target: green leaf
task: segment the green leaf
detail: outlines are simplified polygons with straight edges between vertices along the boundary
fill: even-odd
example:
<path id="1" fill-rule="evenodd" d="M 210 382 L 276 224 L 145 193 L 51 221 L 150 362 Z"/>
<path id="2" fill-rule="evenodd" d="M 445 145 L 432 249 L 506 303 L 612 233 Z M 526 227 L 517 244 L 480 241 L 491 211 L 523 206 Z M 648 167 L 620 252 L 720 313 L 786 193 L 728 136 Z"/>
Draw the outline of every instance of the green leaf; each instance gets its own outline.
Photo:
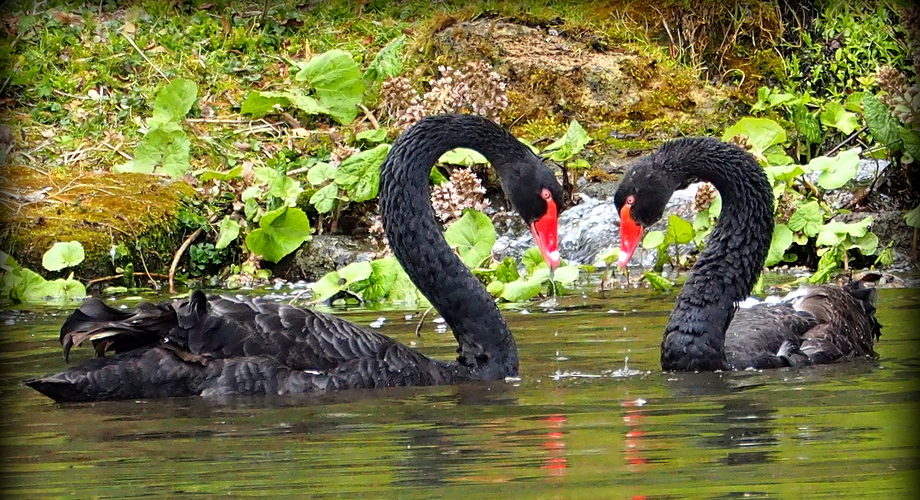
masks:
<path id="1" fill-rule="evenodd" d="M 382 260 L 392 260 L 397 269 L 397 276 L 388 294 L 388 299 L 395 302 L 400 301 L 408 303 L 418 303 L 420 302 L 427 303 L 427 299 L 420 293 L 403 269 L 396 261 L 394 257 L 390 256 Z"/>
<path id="2" fill-rule="evenodd" d="M 83 299 L 87 296 L 86 290 L 84 285 L 78 281 L 71 278 L 39 282 L 25 289 L 21 297 L 23 302 L 32 303 L 36 303 L 59 302 L 59 303 L 70 302 Z"/>
<path id="3" fill-rule="evenodd" d="M 800 134 L 810 143 L 815 144 L 820 143 L 822 138 L 820 124 L 817 118 L 809 111 L 805 105 L 800 104 L 792 108 L 791 113 L 791 120 L 795 125 Z"/>
<path id="4" fill-rule="evenodd" d="M 920 205 L 919 205 L 903 216 L 907 225 L 916 228 L 920 229 Z"/>
<path id="5" fill-rule="evenodd" d="M 310 226 L 306 215 L 298 208 L 281 207 L 282 208 L 265 213 L 259 221 L 259 228 L 252 231 L 248 234 L 245 241 L 249 250 L 271 262 L 277 262 L 282 258 L 299 248 L 301 244 L 310 239 Z"/>
<path id="6" fill-rule="evenodd" d="M 853 246 L 859 250 L 862 255 L 871 255 L 875 253 L 878 248 L 879 240 L 878 236 L 874 233 L 870 231 L 863 236 L 856 239 Z"/>
<path id="7" fill-rule="evenodd" d="M 793 233 L 791 229 L 784 224 L 776 224 L 774 229 L 768 254 L 764 266 L 772 266 L 782 262 L 786 251 L 793 243 Z"/>
<path id="8" fill-rule="evenodd" d="M 661 291 L 670 291 L 673 286 L 669 280 L 652 271 L 646 271 L 644 274 L 645 279 L 651 284 L 654 289 Z"/>
<path id="9" fill-rule="evenodd" d="M 43 254 L 42 263 L 43 267 L 50 271 L 58 271 L 65 268 L 75 266 L 81 263 L 85 257 L 85 253 L 82 244 L 78 241 L 70 241 L 68 242 L 57 242 L 47 251 Z"/>
<path id="10" fill-rule="evenodd" d="M 868 232 L 868 228 L 873 221 L 873 216 L 868 216 L 861 221 L 853 223 L 847 223 L 835 221 L 830 222 L 821 227 L 816 243 L 817 246 L 834 246 L 838 245 L 844 241 L 847 235 L 857 238 L 862 238 Z"/>
<path id="11" fill-rule="evenodd" d="M 648 250 L 652 249 L 656 249 L 661 247 L 665 245 L 665 233 L 661 231 L 649 231 L 643 238 L 642 244 L 643 248 Z"/>
<path id="12" fill-rule="evenodd" d="M 577 120 L 573 120 L 570 124 L 566 132 L 562 137 L 546 147 L 544 151 L 553 151 L 547 156 L 552 160 L 560 162 L 566 161 L 583 150 L 586 145 L 591 141 L 591 138 Z"/>
<path id="13" fill-rule="evenodd" d="M 839 267 L 841 259 L 841 252 L 837 247 L 833 247 L 821 256 L 815 273 L 810 277 L 808 281 L 813 284 L 822 283 L 828 280 L 831 274 Z"/>
<path id="14" fill-rule="evenodd" d="M 378 301 L 385 298 L 392 288 L 397 279 L 400 267 L 394 259 L 388 258 L 386 259 L 378 259 L 370 262 L 371 272 L 367 278 L 362 282 L 360 290 L 365 301 Z"/>
<path id="15" fill-rule="evenodd" d="M 254 178 L 257 183 L 262 183 L 266 184 L 271 182 L 284 174 L 282 174 L 273 168 L 267 167 L 257 167 L 253 169 L 253 174 Z"/>
<path id="16" fill-rule="evenodd" d="M 815 158 L 805 166 L 806 170 L 821 172 L 817 181 L 817 184 L 824 189 L 836 189 L 841 187 L 856 176 L 858 170 L 859 160 L 859 148 L 854 148 L 838 154 L 833 157 L 820 156 Z"/>
<path id="17" fill-rule="evenodd" d="M 553 275 L 553 280 L 564 285 L 568 285 L 574 282 L 578 279 L 580 272 L 579 267 L 574 265 L 565 265 L 567 266 L 562 266 L 556 269 Z"/>
<path id="18" fill-rule="evenodd" d="M 764 167 L 764 172 L 766 173 L 772 184 L 776 182 L 789 183 L 795 178 L 802 175 L 806 172 L 801 165 L 791 164 L 793 165 L 773 166 Z"/>
<path id="19" fill-rule="evenodd" d="M 210 170 L 200 171 L 197 175 L 202 182 L 206 182 L 212 180 L 216 180 L 225 182 L 240 177 L 242 173 L 242 165 L 239 165 L 226 172 L 222 172 Z"/>
<path id="20" fill-rule="evenodd" d="M 911 160 L 920 162 L 920 136 L 903 126 L 899 126 L 898 128 L 904 151 L 913 159 Z"/>
<path id="21" fill-rule="evenodd" d="M 846 110 L 842 104 L 837 102 L 827 102 L 819 116 L 821 123 L 826 126 L 838 129 L 845 134 L 849 134 L 856 130 L 859 126 L 856 114 Z"/>
<path id="22" fill-rule="evenodd" d="M 269 194 L 283 200 L 287 206 L 292 207 L 296 206 L 297 200 L 299 196 L 303 191 L 301 187 L 300 182 L 293 179 L 286 175 L 279 175 L 269 183 L 268 189 Z"/>
<path id="23" fill-rule="evenodd" d="M 536 270 L 542 266 L 546 267 L 546 264 L 541 253 L 537 247 L 529 247 L 524 253 L 521 258 L 521 264 L 524 265 L 527 274 L 532 275 Z"/>
<path id="24" fill-rule="evenodd" d="M 823 216 L 819 204 L 815 201 L 811 201 L 799 207 L 790 217 L 788 222 L 788 226 L 792 231 L 801 232 L 810 237 L 818 234 L 823 222 Z"/>
<path id="25" fill-rule="evenodd" d="M 503 283 L 508 283 L 516 280 L 520 278 L 520 276 L 516 262 L 510 257 L 506 257 L 497 267 L 494 274 L 495 279 Z"/>
<path id="26" fill-rule="evenodd" d="M 370 129 L 362 131 L 356 134 L 355 137 L 358 140 L 363 140 L 375 143 L 384 141 L 387 137 L 387 128 L 380 128 L 378 129 Z"/>
<path id="27" fill-rule="evenodd" d="M 219 229 L 219 235 L 217 243 L 215 244 L 215 248 L 219 250 L 226 248 L 232 242 L 238 238 L 240 231 L 240 224 L 229 216 L 225 216 L 218 225 Z"/>
<path id="28" fill-rule="evenodd" d="M 772 120 L 764 118 L 759 118 L 745 117 L 724 131 L 722 136 L 722 140 L 728 142 L 735 136 L 742 136 L 747 138 L 747 143 L 751 146 L 750 153 L 759 158 L 764 158 L 764 152 L 771 146 L 786 143 L 786 131 L 778 124 Z"/>
<path id="29" fill-rule="evenodd" d="M 309 82 L 316 91 L 316 96 L 321 103 L 329 109 L 329 115 L 344 125 L 352 122 L 357 115 L 357 106 L 362 100 L 366 87 L 360 69 L 350 53 L 340 50 L 332 50 L 314 57 L 309 61 L 301 66 L 300 70 L 295 76 L 296 80 Z"/>
<path id="30" fill-rule="evenodd" d="M 378 81 L 397 76 L 402 72 L 402 63 L 400 59 L 399 54 L 406 41 L 406 37 L 401 35 L 392 40 L 378 52 L 369 65 L 364 74 L 364 78 L 373 81 Z"/>
<path id="31" fill-rule="evenodd" d="M 470 268 L 478 267 L 482 262 L 491 256 L 491 252 L 496 240 L 496 232 L 488 216 L 476 210 L 466 209 L 460 219 L 449 226 L 444 234 L 445 238 L 450 246 L 456 248 L 462 261 Z"/>
<path id="32" fill-rule="evenodd" d="M 665 240 L 669 243 L 685 244 L 691 242 L 695 234 L 692 224 L 689 222 L 676 215 L 670 215 Z"/>
<path id="33" fill-rule="evenodd" d="M 323 301 L 341 291 L 345 288 L 343 281 L 337 271 L 330 271 L 310 286 L 313 292 L 312 299 L 317 302 Z"/>
<path id="34" fill-rule="evenodd" d="M 153 113 L 148 123 L 151 128 L 171 122 L 178 122 L 184 119 L 197 99 L 197 87 L 195 83 L 186 79 L 179 78 L 172 81 L 160 90 L 155 99 L 153 107 Z"/>
<path id="35" fill-rule="evenodd" d="M 331 183 L 313 193 L 309 201 L 320 214 L 327 213 L 333 209 L 338 198 L 339 186 L 333 183 Z"/>
<path id="36" fill-rule="evenodd" d="M 174 178 L 182 177 L 190 168 L 189 155 L 190 142 L 183 130 L 179 129 L 170 129 L 157 127 L 150 129 L 138 145 L 134 159 L 128 163 L 112 168 L 117 173 L 127 172 L 142 173 L 152 173 L 158 167 L 163 172 Z"/>
<path id="37" fill-rule="evenodd" d="M 510 302 L 523 302 L 537 296 L 542 292 L 543 286 L 542 280 L 538 279 L 521 279 L 505 284 L 501 293 L 501 298 Z"/>
<path id="38" fill-rule="evenodd" d="M 270 92 L 254 91 L 249 93 L 241 105 L 240 109 L 240 113 L 246 115 L 251 115 L 256 118 L 264 116 L 275 111 L 277 107 L 286 107 L 290 105 L 290 100 L 286 92 Z"/>
<path id="39" fill-rule="evenodd" d="M 504 283 L 498 280 L 494 280 L 489 283 L 486 287 L 487 292 L 494 297 L 500 297 L 504 289 Z"/>
<path id="40" fill-rule="evenodd" d="M 365 261 L 361 262 L 355 262 L 347 265 L 338 271 L 339 276 L 345 281 L 346 285 L 364 280 L 366 280 L 372 274 L 373 270 L 370 262 Z"/>
<path id="41" fill-rule="evenodd" d="M 445 153 L 439 158 L 438 163 L 444 163 L 465 166 L 471 166 L 475 164 L 487 164 L 488 160 L 483 155 L 476 151 L 468 148 L 455 148 Z"/>
<path id="42" fill-rule="evenodd" d="M 430 181 L 435 185 L 441 185 L 449 181 L 449 179 L 443 175 L 437 167 L 433 166 L 430 172 L 429 177 Z"/>
<path id="43" fill-rule="evenodd" d="M 309 183 L 315 186 L 320 185 L 329 180 L 334 179 L 336 170 L 336 168 L 328 163 L 324 162 L 318 162 L 307 171 L 307 179 Z"/>
<path id="44" fill-rule="evenodd" d="M 348 196 L 351 200 L 358 202 L 369 200 L 376 197 L 379 189 L 380 173 L 380 168 L 391 146 L 387 144 L 381 144 L 372 149 L 357 153 L 344 160 L 337 170 L 334 177 L 335 183 L 345 189 Z"/>
<path id="45" fill-rule="evenodd" d="M 902 149 L 900 142 L 899 125 L 888 107 L 872 94 L 866 93 L 863 98 L 864 116 L 866 123 L 869 127 L 871 133 L 875 140 L 884 145 L 890 149 L 898 151 Z"/>

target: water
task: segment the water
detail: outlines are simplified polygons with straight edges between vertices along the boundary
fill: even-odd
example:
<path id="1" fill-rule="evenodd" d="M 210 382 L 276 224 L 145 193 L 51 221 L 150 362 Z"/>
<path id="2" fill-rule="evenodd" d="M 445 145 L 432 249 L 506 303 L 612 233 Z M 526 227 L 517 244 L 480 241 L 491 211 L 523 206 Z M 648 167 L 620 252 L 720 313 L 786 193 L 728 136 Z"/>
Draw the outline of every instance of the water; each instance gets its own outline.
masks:
<path id="1" fill-rule="evenodd" d="M 808 368 L 714 374 L 664 374 L 658 370 L 658 342 L 674 297 L 636 291 L 562 298 L 554 309 L 505 310 L 521 353 L 521 380 L 495 383 L 331 394 L 320 397 L 243 397 L 219 400 L 197 398 L 56 405 L 18 383 L 29 376 L 57 371 L 63 364 L 56 336 L 65 311 L 7 312 L 0 342 L 3 459 L 2 498 L 134 498 L 267 496 L 274 498 L 589 498 L 913 498 L 917 489 L 920 344 L 916 321 L 920 307 L 918 290 L 881 290 L 879 316 L 884 326 L 878 360 Z M 407 311 L 358 311 L 341 314 L 361 324 L 382 323 L 380 330 L 405 342 L 416 341 L 425 352 L 445 359 L 453 355 L 453 339 L 428 321 L 415 339 L 415 319 L 406 320 Z M 87 358 L 89 349 L 77 349 L 77 361 Z"/>

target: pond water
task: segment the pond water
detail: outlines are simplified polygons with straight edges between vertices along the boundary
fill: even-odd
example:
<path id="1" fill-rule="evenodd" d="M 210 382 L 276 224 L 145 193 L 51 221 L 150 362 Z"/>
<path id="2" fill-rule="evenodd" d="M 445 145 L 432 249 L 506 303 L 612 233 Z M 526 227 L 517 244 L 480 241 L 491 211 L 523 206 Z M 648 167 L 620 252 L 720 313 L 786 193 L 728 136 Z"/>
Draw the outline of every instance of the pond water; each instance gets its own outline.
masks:
<path id="1" fill-rule="evenodd" d="M 884 325 L 878 360 L 799 369 L 695 374 L 661 373 L 658 363 L 659 342 L 674 296 L 636 290 L 561 299 L 556 308 L 507 308 L 504 312 L 517 339 L 521 357 L 521 380 L 483 384 L 343 393 L 314 397 L 205 399 L 197 398 L 56 405 L 20 383 L 27 377 L 57 371 L 65 365 L 57 342 L 58 328 L 68 311 L 6 311 L 0 345 L 0 389 L 3 398 L 1 498 L 135 498 L 267 496 L 277 498 L 531 498 L 560 499 L 631 498 L 914 498 L 918 487 L 920 372 L 919 289 L 880 290 L 879 318 Z M 439 358 L 452 357 L 453 338 L 428 321 L 416 340 L 417 310 L 350 310 L 340 315 L 364 325 L 385 317 L 381 331 Z M 76 362 L 88 358 L 90 349 L 76 349 Z"/>

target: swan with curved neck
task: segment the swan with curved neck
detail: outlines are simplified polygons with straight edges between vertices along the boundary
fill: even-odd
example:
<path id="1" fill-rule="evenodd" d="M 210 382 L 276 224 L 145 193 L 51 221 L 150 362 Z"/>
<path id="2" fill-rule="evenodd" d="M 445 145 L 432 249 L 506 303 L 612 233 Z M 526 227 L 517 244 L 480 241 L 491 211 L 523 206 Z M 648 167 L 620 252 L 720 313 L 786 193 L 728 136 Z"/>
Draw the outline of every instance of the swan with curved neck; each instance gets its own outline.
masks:
<path id="1" fill-rule="evenodd" d="M 130 312 L 114 309 L 93 297 L 70 316 L 60 331 L 66 357 L 73 346 L 91 339 L 98 357 L 57 374 L 26 381 L 28 385 L 56 401 L 81 401 L 197 395 L 302 393 L 358 388 L 443 384 L 474 380 L 498 380 L 518 374 L 518 354 L 513 336 L 490 295 L 446 243 L 430 206 L 428 181 L 431 168 L 442 154 L 459 146 L 477 150 L 490 160 L 511 203 L 531 229 L 549 266 L 558 266 L 557 217 L 562 201 L 561 189 L 550 169 L 508 131 L 482 117 L 470 115 L 446 115 L 422 119 L 395 142 L 381 169 L 380 206 L 383 223 L 392 251 L 413 282 L 451 326 L 459 346 L 456 361 L 434 360 L 388 337 L 327 314 L 257 298 L 209 297 L 197 290 L 189 299 L 157 304 L 143 303 Z"/>
<path id="2" fill-rule="evenodd" d="M 618 265 L 625 267 L 637 247 L 644 228 L 661 219 L 666 205 L 674 191 L 694 178 L 711 182 L 722 198 L 722 212 L 680 293 L 668 321 L 661 347 L 661 363 L 664 370 L 693 371 L 775 367 L 812 363 L 826 363 L 857 356 L 874 356 L 873 346 L 880 333 L 880 327 L 875 317 L 876 291 L 859 281 L 843 287 L 829 285 L 807 288 L 792 302 L 738 310 L 738 304 L 750 294 L 764 265 L 774 229 L 772 189 L 763 170 L 752 155 L 739 147 L 711 138 L 692 137 L 673 140 L 637 162 L 623 177 L 614 198 L 621 220 L 621 248 Z"/>

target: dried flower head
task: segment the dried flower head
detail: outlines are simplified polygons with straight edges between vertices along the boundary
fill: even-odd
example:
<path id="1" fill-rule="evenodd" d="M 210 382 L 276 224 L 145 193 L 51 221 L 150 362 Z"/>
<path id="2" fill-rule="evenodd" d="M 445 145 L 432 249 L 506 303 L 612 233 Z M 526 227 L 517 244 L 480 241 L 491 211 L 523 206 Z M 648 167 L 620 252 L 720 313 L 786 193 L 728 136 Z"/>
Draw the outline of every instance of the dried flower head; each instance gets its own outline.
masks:
<path id="1" fill-rule="evenodd" d="M 708 209 L 716 196 L 716 191 L 712 183 L 704 182 L 699 188 L 695 196 L 694 203 L 694 211 L 701 212 Z"/>
<path id="2" fill-rule="evenodd" d="M 459 218 L 462 214 L 463 210 L 469 208 L 484 210 L 490 206 L 489 202 L 483 197 L 486 191 L 478 177 L 468 169 L 456 169 L 451 173 L 449 181 L 433 188 L 431 192 L 431 202 L 436 214 L 442 221 L 447 222 Z"/>
<path id="3" fill-rule="evenodd" d="M 447 113 L 473 113 L 497 121 L 500 114 L 508 105 L 508 99 L 505 90 L 506 86 L 499 75 L 486 63 L 481 61 L 471 61 L 459 70 L 446 66 L 439 66 L 439 77 L 431 82 L 429 91 L 420 98 L 406 81 L 392 81 L 383 92 L 383 107 L 391 116 L 395 116 L 397 126 L 404 130 L 425 116 Z"/>

